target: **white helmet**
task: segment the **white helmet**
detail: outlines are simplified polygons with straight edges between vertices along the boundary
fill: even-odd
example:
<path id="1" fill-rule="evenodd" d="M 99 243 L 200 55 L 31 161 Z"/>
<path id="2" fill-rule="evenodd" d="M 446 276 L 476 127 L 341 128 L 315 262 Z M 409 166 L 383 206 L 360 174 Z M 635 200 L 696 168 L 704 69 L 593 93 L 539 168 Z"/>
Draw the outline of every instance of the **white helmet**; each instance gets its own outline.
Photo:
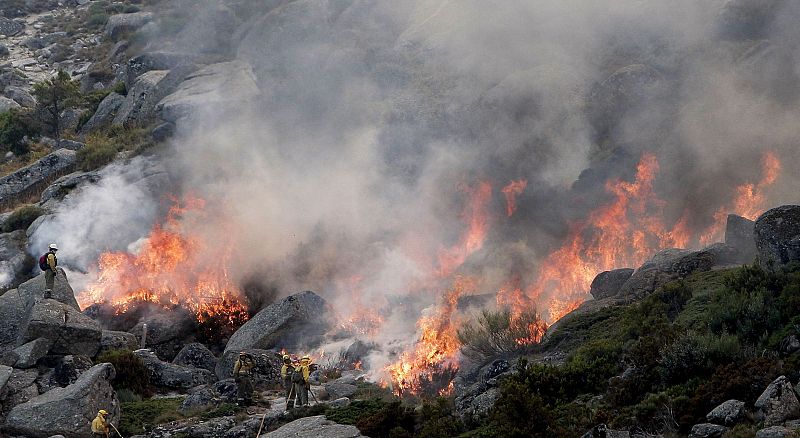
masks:
<path id="1" fill-rule="evenodd" d="M 58 248 L 56 244 L 55 243 L 51 243 L 49 246 L 49 249 L 54 250 L 58 250 Z"/>

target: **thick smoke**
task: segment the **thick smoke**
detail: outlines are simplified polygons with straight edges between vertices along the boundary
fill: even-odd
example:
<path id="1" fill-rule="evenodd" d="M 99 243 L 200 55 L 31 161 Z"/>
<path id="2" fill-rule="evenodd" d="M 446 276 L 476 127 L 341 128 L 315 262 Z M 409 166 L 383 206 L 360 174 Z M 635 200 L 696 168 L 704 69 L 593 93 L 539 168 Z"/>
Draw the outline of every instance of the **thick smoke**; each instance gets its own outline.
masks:
<path id="1" fill-rule="evenodd" d="M 479 292 L 493 292 L 510 276 L 530 281 L 538 262 L 562 242 L 570 223 L 608 199 L 602 184 L 609 177 L 629 178 L 642 152 L 654 152 L 661 164 L 656 190 L 667 201 L 665 222 L 671 223 L 688 210 L 692 230 L 709 226 L 718 207 L 731 203 L 736 185 L 760 179 L 760 154 L 773 149 L 789 170 L 800 161 L 798 114 L 800 55 L 799 9 L 794 2 L 617 0 L 517 1 L 219 1 L 196 15 L 213 25 L 189 24 L 191 32 L 232 35 L 230 42 L 213 40 L 221 58 L 249 63 L 260 92 L 233 108 L 208 105 L 181 124 L 168 160 L 185 190 L 208 200 L 215 218 L 194 231 L 220 243 L 236 235 L 234 276 L 279 296 L 306 289 L 318 291 L 345 313 L 359 303 L 373 310 L 410 293 L 420 308 L 437 300 L 433 279 L 439 250 L 457 245 L 467 226 L 463 213 L 470 192 L 483 180 L 493 184 L 486 244 L 466 261 L 463 270 L 479 276 Z M 57 236 L 65 243 L 64 257 L 84 266 L 102 250 L 123 247 L 146 234 L 154 209 L 128 208 L 133 204 L 154 205 L 132 195 L 112 169 L 105 183 L 85 191 L 36 234 L 37 245 Z M 797 174 L 786 170 L 769 193 L 769 205 L 796 201 Z M 514 216 L 507 218 L 501 188 L 512 180 L 528 179 Z M 203 51 L 187 42 L 207 41 L 195 36 L 169 45 L 158 39 L 150 42 L 150 49 Z M 408 334 L 414 318 L 396 314 L 386 329 Z M 229 15 L 235 15 L 235 31 L 213 27 Z"/>

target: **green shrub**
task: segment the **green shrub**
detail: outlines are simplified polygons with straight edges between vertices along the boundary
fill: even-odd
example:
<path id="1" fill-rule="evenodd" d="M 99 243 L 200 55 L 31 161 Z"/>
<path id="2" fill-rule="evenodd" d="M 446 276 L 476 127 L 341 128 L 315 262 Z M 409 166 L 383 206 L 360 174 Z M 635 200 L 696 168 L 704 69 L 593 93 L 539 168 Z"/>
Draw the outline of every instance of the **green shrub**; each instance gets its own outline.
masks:
<path id="1" fill-rule="evenodd" d="M 77 160 L 78 164 L 82 170 L 87 171 L 93 170 L 111 162 L 119 151 L 117 144 L 112 139 L 98 134 L 88 136 L 85 146 L 77 152 Z"/>
<path id="2" fill-rule="evenodd" d="M 427 402 L 423 404 L 420 410 L 418 420 L 419 426 L 418 436 L 433 438 L 449 438 L 457 435 L 463 430 L 463 426 L 453 412 L 453 406 L 451 401 L 442 397 L 438 397 L 434 402 Z"/>
<path id="3" fill-rule="evenodd" d="M 124 81 L 120 81 L 116 83 L 115 84 L 112 90 L 112 91 L 118 94 L 125 96 L 127 95 L 127 90 L 126 85 Z"/>
<path id="4" fill-rule="evenodd" d="M 123 13 L 133 13 L 140 12 L 141 9 L 137 6 L 133 5 L 125 5 L 123 9 L 122 10 Z"/>
<path id="5" fill-rule="evenodd" d="M 125 388 L 115 389 L 118 398 L 121 403 L 128 402 L 136 402 L 142 400 L 141 396 L 128 389 Z"/>
<path id="6" fill-rule="evenodd" d="M 710 333 L 700 334 L 693 332 L 685 332 L 663 351 L 663 355 L 661 363 L 662 378 L 667 383 L 676 383 L 683 382 L 694 376 L 703 376 L 711 373 L 717 365 L 730 362 L 739 355 L 741 348 L 737 337 L 732 335 L 724 334 L 718 336 Z"/>
<path id="7" fill-rule="evenodd" d="M 6 220 L 2 225 L 2 232 L 6 233 L 17 230 L 27 229 L 33 222 L 36 219 L 45 213 L 43 209 L 36 205 L 25 205 L 16 209 Z"/>
<path id="8" fill-rule="evenodd" d="M 116 375 L 112 383 L 115 389 L 127 389 L 138 395 L 146 397 L 150 396 L 152 392 L 150 388 L 148 373 L 143 361 L 129 350 L 111 350 L 98 355 L 96 363 L 109 362 L 115 367 Z"/>
<path id="9" fill-rule="evenodd" d="M 495 357 L 509 353 L 526 351 L 529 347 L 528 342 L 518 342 L 518 340 L 534 337 L 538 340 L 544 333 L 546 327 L 538 314 L 534 310 L 515 317 L 508 308 L 497 311 L 483 310 L 479 316 L 473 320 L 463 324 L 458 331 L 458 337 L 462 346 L 461 350 L 464 355 L 479 363 Z M 530 333 L 531 327 L 535 328 L 536 333 Z"/>
<path id="10" fill-rule="evenodd" d="M 15 110 L 0 113 L 0 147 L 4 150 L 12 151 L 16 155 L 23 155 L 29 152 L 29 148 L 25 140 L 25 136 L 31 136 L 39 133 L 38 132 L 28 113 Z"/>
<path id="11" fill-rule="evenodd" d="M 178 398 L 157 398 L 139 401 L 121 403 L 121 417 L 118 429 L 125 436 L 139 435 L 145 433 L 145 430 L 155 425 L 181 418 L 178 409 L 184 399 L 182 396 Z"/>
<path id="12" fill-rule="evenodd" d="M 223 403 L 215 408 L 201 414 L 200 417 L 203 420 L 207 420 L 219 417 L 228 416 L 233 416 L 244 410 L 236 404 L 228 403 Z"/>

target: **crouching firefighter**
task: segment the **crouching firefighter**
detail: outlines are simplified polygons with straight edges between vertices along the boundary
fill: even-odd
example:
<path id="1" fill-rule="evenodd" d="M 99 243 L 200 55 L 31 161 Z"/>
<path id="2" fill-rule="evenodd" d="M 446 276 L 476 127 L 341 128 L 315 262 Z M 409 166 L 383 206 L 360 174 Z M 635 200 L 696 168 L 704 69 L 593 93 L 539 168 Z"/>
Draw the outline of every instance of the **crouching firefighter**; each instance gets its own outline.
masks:
<path id="1" fill-rule="evenodd" d="M 310 358 L 308 355 L 304 355 L 301 359 L 299 366 L 295 368 L 292 374 L 292 381 L 297 400 L 296 406 L 309 406 L 308 395 L 310 387 L 309 379 L 310 373 Z"/>
<path id="2" fill-rule="evenodd" d="M 281 368 L 281 374 L 283 387 L 285 391 L 285 395 L 287 400 L 287 406 L 289 406 L 289 400 L 292 393 L 292 374 L 294 371 L 294 366 L 289 355 L 284 353 L 283 358 L 283 364 Z"/>
<path id="3" fill-rule="evenodd" d="M 110 434 L 109 424 L 106 419 L 107 411 L 100 409 L 91 424 L 92 438 L 108 438 Z"/>
<path id="4" fill-rule="evenodd" d="M 252 357 L 245 352 L 240 352 L 234 366 L 233 373 L 237 387 L 237 403 L 241 406 L 249 406 L 252 402 L 252 398 L 254 390 L 253 384 L 251 378 L 251 373 L 254 366 L 255 365 Z"/>

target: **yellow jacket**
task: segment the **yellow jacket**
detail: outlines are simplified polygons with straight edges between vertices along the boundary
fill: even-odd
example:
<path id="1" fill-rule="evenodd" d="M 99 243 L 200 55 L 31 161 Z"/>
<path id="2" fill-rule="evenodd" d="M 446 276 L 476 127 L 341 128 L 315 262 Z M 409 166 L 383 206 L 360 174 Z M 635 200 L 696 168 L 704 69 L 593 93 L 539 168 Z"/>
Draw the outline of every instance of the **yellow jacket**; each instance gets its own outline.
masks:
<path id="1" fill-rule="evenodd" d="M 239 374 L 243 374 L 248 375 L 253 367 L 254 366 L 251 360 L 246 360 L 242 361 L 241 359 L 237 359 L 234 366 L 233 373 L 234 376 L 238 376 Z"/>
<path id="2" fill-rule="evenodd" d="M 50 269 L 54 272 L 56 272 L 57 263 L 57 259 L 56 255 L 52 252 L 48 252 L 47 259 L 47 264 Z"/>
<path id="3" fill-rule="evenodd" d="M 285 380 L 288 376 L 289 378 L 290 373 L 294 371 L 294 367 L 291 365 L 283 364 L 281 370 L 281 377 Z"/>
<path id="4" fill-rule="evenodd" d="M 300 366 L 299 368 L 302 373 L 304 381 L 307 383 L 309 382 L 310 368 L 309 369 L 310 362 L 304 361 L 302 361 Z"/>
<path id="5" fill-rule="evenodd" d="M 105 419 L 102 415 L 98 414 L 94 419 L 91 424 L 91 429 L 93 433 L 109 434 L 109 428 L 108 424 Z"/>

